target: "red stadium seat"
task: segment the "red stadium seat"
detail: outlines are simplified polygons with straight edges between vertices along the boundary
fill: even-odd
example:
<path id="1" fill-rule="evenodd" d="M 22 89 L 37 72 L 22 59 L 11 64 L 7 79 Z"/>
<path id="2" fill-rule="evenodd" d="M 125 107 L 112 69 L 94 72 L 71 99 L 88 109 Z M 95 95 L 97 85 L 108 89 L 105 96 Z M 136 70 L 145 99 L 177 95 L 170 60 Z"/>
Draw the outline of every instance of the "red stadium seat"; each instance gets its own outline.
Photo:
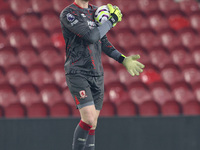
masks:
<path id="1" fill-rule="evenodd" d="M 193 86 L 193 91 L 197 100 L 200 102 L 200 82 L 199 82 L 194 85 Z"/>
<path id="2" fill-rule="evenodd" d="M 65 102 L 70 105 L 70 106 L 75 107 L 75 103 L 73 98 L 68 87 L 66 87 L 65 89 L 64 87 L 62 94 Z"/>
<path id="3" fill-rule="evenodd" d="M 30 3 L 28 2 L 30 1 L 24 0 L 10 0 L 10 5 L 13 12 L 18 16 L 22 16 L 24 14 L 32 12 L 32 8 Z"/>
<path id="4" fill-rule="evenodd" d="M 30 38 L 32 45 L 36 48 L 40 48 L 44 46 L 50 45 L 51 44 L 50 41 L 49 36 L 44 30 L 40 29 L 36 30 L 35 30 L 30 33 Z"/>
<path id="5" fill-rule="evenodd" d="M 8 84 L 4 83 L 6 84 L 1 84 L 0 89 L 0 105 L 4 107 L 6 107 L 10 105 L 11 104 L 18 102 L 18 98 L 17 95 L 16 95 L 14 90 L 12 86 Z"/>
<path id="6" fill-rule="evenodd" d="M 19 60 L 22 65 L 28 67 L 33 66 L 31 65 L 37 64 L 41 62 L 40 57 L 39 59 L 38 55 L 35 50 L 32 46 L 26 46 L 24 47 L 23 47 L 19 49 L 20 51 L 18 53 Z"/>
<path id="7" fill-rule="evenodd" d="M 113 84 L 113 82 L 109 84 L 106 86 L 106 91 L 109 95 L 109 99 L 114 103 L 117 105 L 124 101 L 128 100 L 128 95 L 126 91 L 125 86 L 118 82 L 114 82 Z"/>
<path id="8" fill-rule="evenodd" d="M 171 101 L 169 100 L 173 99 L 173 94 L 172 96 L 171 91 L 167 85 L 162 82 L 158 82 L 160 83 L 156 83 L 151 86 L 151 92 L 154 99 L 157 103 L 162 105 L 163 104 L 167 101 Z"/>
<path id="9" fill-rule="evenodd" d="M 53 33 L 51 36 L 51 40 L 54 46 L 60 49 L 66 46 L 65 43 L 65 39 L 64 41 L 63 35 L 60 31 L 59 33 L 57 32 Z"/>
<path id="10" fill-rule="evenodd" d="M 107 0 L 107 3 L 115 4 L 115 5 L 119 7 L 123 14 L 126 15 L 130 13 L 132 12 L 130 11 L 138 10 L 138 4 L 137 0 L 133 1 L 131 1 L 131 5 L 130 6 L 130 1 L 118 0 L 117 1 L 115 0 L 111 3 L 109 0 Z M 104 2 L 103 5 L 106 4 L 106 2 L 102 1 Z"/>
<path id="11" fill-rule="evenodd" d="M 49 67 L 51 67 L 57 64 L 64 63 L 64 60 L 61 54 L 58 53 L 54 48 L 50 47 L 45 47 L 47 48 L 44 48 L 42 52 L 40 54 L 40 58 L 43 64 Z"/>
<path id="12" fill-rule="evenodd" d="M 38 91 L 36 87 L 31 83 L 26 83 L 28 84 L 25 84 L 18 88 L 18 92 L 17 92 L 20 102 L 27 107 L 31 106 L 32 104 L 42 102 L 41 100 L 41 96 L 40 96 Z"/>
<path id="13" fill-rule="evenodd" d="M 139 11 L 133 11 L 135 12 L 131 12 L 128 17 L 128 22 L 130 29 L 131 29 L 135 32 L 141 31 L 142 30 L 148 27 L 149 25 L 146 17 L 143 12 Z"/>
<path id="14" fill-rule="evenodd" d="M 12 47 L 5 47 L 1 49 L 0 54 L 0 66 L 3 66 L 5 68 L 8 66 L 15 64 L 17 64 L 19 60 L 18 59 L 16 53 Z"/>
<path id="15" fill-rule="evenodd" d="M 62 102 L 58 103 L 56 103 L 56 104 L 50 107 L 50 116 L 53 117 L 69 117 L 71 113 L 70 108 L 66 103 Z"/>
<path id="16" fill-rule="evenodd" d="M 199 6 L 197 5 L 199 5 L 197 1 L 195 0 L 186 0 L 178 2 L 180 3 L 180 7 L 182 11 L 188 14 L 192 13 L 199 10 Z"/>
<path id="17" fill-rule="evenodd" d="M 27 116 L 30 118 L 43 118 L 48 116 L 49 112 L 48 107 L 43 103 L 34 103 L 34 104 L 28 107 L 27 108 Z"/>
<path id="18" fill-rule="evenodd" d="M 42 24 L 38 15 L 33 13 L 29 14 L 24 14 L 24 15 L 20 17 L 20 23 L 22 28 L 27 31 L 30 32 L 35 29 L 43 27 L 42 26 Z"/>
<path id="19" fill-rule="evenodd" d="M 160 109 L 158 105 L 155 101 L 150 100 L 142 103 L 138 106 L 139 108 L 139 115 L 142 116 L 156 116 L 160 114 Z"/>
<path id="20" fill-rule="evenodd" d="M 31 79 L 34 84 L 40 87 L 41 86 L 45 84 L 52 83 L 53 83 L 53 78 L 50 73 L 44 65 L 40 64 L 38 64 L 31 66 L 29 69 L 29 75 Z"/>
<path id="21" fill-rule="evenodd" d="M 169 49 L 174 48 L 176 46 L 181 44 L 181 41 L 174 31 L 170 29 L 165 29 L 167 30 L 162 30 L 159 35 L 161 39 L 163 46 L 164 46 Z"/>
<path id="22" fill-rule="evenodd" d="M 106 37 L 107 35 L 107 38 L 111 44 L 115 46 L 117 48 L 116 46 L 118 46 L 118 42 L 119 41 L 115 40 L 116 34 L 115 35 L 114 30 L 109 30 L 111 31 L 107 32 Z"/>
<path id="23" fill-rule="evenodd" d="M 51 10 L 53 7 L 51 1 L 47 0 L 31 0 L 32 7 L 34 12 L 38 13 L 42 13 L 48 10 Z"/>
<path id="24" fill-rule="evenodd" d="M 186 115 L 200 115 L 200 103 L 197 101 L 190 101 L 188 102 L 183 105 L 182 106 L 183 114 Z"/>
<path id="25" fill-rule="evenodd" d="M 179 8 L 179 3 L 178 3 L 173 0 L 158 0 L 159 8 L 160 10 L 167 14 L 172 11 L 175 10 L 179 10 L 180 6 Z"/>
<path id="26" fill-rule="evenodd" d="M 102 109 L 100 113 L 100 117 L 112 117 L 116 115 L 116 108 L 114 104 L 110 102 L 104 102 Z"/>
<path id="27" fill-rule="evenodd" d="M 149 48 L 156 47 L 154 46 L 159 46 L 161 42 L 160 39 L 153 30 L 149 29 L 145 29 L 147 30 L 142 30 L 139 34 L 138 36 L 141 44 L 142 46 L 148 49 Z"/>
<path id="28" fill-rule="evenodd" d="M 142 82 L 148 85 L 152 84 L 153 83 L 161 81 L 161 76 L 158 71 L 153 68 L 151 68 L 145 67 L 144 70 L 139 77 L 140 77 Z"/>
<path id="29" fill-rule="evenodd" d="M 163 116 L 177 116 L 181 114 L 181 108 L 179 104 L 175 101 L 171 100 L 172 101 L 168 101 L 164 103 L 161 107 L 161 112 Z"/>
<path id="30" fill-rule="evenodd" d="M 117 31 L 119 32 L 115 35 L 117 36 L 116 39 L 118 42 L 120 47 L 121 47 L 126 50 L 132 48 L 132 46 L 136 45 L 137 43 L 138 45 L 138 41 L 136 37 L 130 30 L 127 29 L 123 30 Z"/>
<path id="31" fill-rule="evenodd" d="M 4 110 L 1 106 L 0 108 L 0 117 L 1 119 L 4 115 Z"/>
<path id="32" fill-rule="evenodd" d="M 139 54 L 140 56 L 140 57 L 139 61 L 144 64 L 150 63 L 150 59 L 148 54 L 146 50 L 142 47 L 138 45 L 136 45 L 134 46 L 129 49 L 127 49 L 127 52 L 126 50 L 125 55 L 130 56 L 131 55 L 135 55 Z"/>
<path id="33" fill-rule="evenodd" d="M 184 78 L 186 82 L 192 85 L 198 82 L 200 82 L 200 73 L 199 68 L 195 65 L 188 65 L 184 67 L 182 73 L 183 71 Z"/>
<path id="34" fill-rule="evenodd" d="M 192 50 L 192 56 L 194 61 L 196 65 L 200 66 L 200 46 L 197 47 Z"/>
<path id="35" fill-rule="evenodd" d="M 1 13 L 0 16 L 0 28 L 4 30 L 5 31 L 10 31 L 12 29 L 19 27 L 19 23 L 16 17 L 10 12 L 4 12 L 6 13 Z"/>
<path id="36" fill-rule="evenodd" d="M 161 69 L 171 62 L 170 54 L 164 49 L 161 47 L 155 47 L 157 48 L 153 48 L 153 49 L 150 53 L 150 57 L 152 64 L 153 64 L 159 68 Z"/>
<path id="37" fill-rule="evenodd" d="M 183 104 L 194 99 L 195 97 L 192 90 L 191 89 L 186 83 L 182 82 L 178 83 L 175 83 L 177 84 L 173 85 L 172 89 L 175 100 L 180 103 Z"/>
<path id="38" fill-rule="evenodd" d="M 182 42 L 183 45 L 188 48 L 192 48 L 196 46 L 198 43 L 199 45 L 199 38 L 197 32 L 190 28 L 189 28 L 187 29 L 186 29 L 181 32 L 180 31 L 180 35 Z"/>
<path id="39" fill-rule="evenodd" d="M 164 29 L 168 27 L 169 26 L 168 23 L 167 19 L 164 14 L 160 11 L 154 11 L 150 13 L 148 17 L 149 22 L 152 29 L 157 30 L 155 31 L 159 32 Z"/>
<path id="40" fill-rule="evenodd" d="M 30 81 L 30 79 L 27 73 L 27 72 L 23 66 L 19 65 L 14 65 L 10 66 L 6 71 L 7 73 L 6 75 L 9 83 L 14 86 L 17 87 Z"/>
<path id="41" fill-rule="evenodd" d="M 5 74 L 5 70 L 4 72 L 3 68 L 0 67 L 0 85 L 6 82 L 7 82 L 7 81 Z"/>
<path id="42" fill-rule="evenodd" d="M 64 69 L 63 65 L 64 67 L 63 63 L 61 64 L 59 64 L 52 67 L 51 71 L 53 75 L 56 85 L 57 84 L 63 88 L 65 88 L 67 86 L 66 81 L 65 73 Z"/>
<path id="43" fill-rule="evenodd" d="M 0 9 L 2 12 L 5 11 L 9 11 L 11 9 L 8 1 L 2 0 L 0 0 L 1 6 L 0 4 Z"/>
<path id="44" fill-rule="evenodd" d="M 152 97 L 152 96 L 149 90 L 146 86 L 146 85 L 143 84 L 139 82 L 137 83 L 135 83 L 129 86 L 128 89 L 128 94 L 132 101 L 137 104 L 140 104 L 151 99 Z"/>
<path id="45" fill-rule="evenodd" d="M 117 107 L 117 115 L 121 117 L 124 117 L 127 116 L 125 117 L 130 116 L 136 116 L 137 114 L 137 108 L 135 104 L 133 102 L 129 101 L 125 101 L 123 102 L 119 105 Z"/>
<path id="46" fill-rule="evenodd" d="M 117 77 L 114 69 L 111 65 L 107 64 L 105 64 L 103 65 L 104 71 L 104 82 L 106 86 L 107 84 L 112 82 L 117 81 Z"/>
<path id="47" fill-rule="evenodd" d="M 51 106 L 55 105 L 55 104 L 63 101 L 63 96 L 62 98 L 61 92 L 59 88 L 59 87 L 54 84 L 47 84 L 45 85 L 40 88 L 40 93 L 42 98 L 43 99 L 41 100 L 49 106 Z"/>
<path id="48" fill-rule="evenodd" d="M 147 14 L 151 11 L 159 9 L 158 8 L 158 1 L 156 0 L 138 0 L 138 5 L 141 10 Z"/>
<path id="49" fill-rule="evenodd" d="M 58 28 L 60 28 L 60 22 L 59 17 L 56 13 L 52 11 L 48 11 L 48 12 L 43 13 L 42 20 L 41 19 L 44 28 L 50 32 Z"/>
<path id="50" fill-rule="evenodd" d="M 117 71 L 117 75 L 119 79 L 119 81 L 127 86 L 131 85 L 129 84 L 134 84 L 134 82 L 138 82 L 141 81 L 139 76 L 134 76 L 133 78 L 124 66 L 119 66 L 118 70 Z"/>
<path id="51" fill-rule="evenodd" d="M 25 117 L 26 113 L 25 107 L 21 104 L 19 103 L 13 103 L 15 104 L 10 104 L 10 105 L 4 108 L 5 112 L 5 117 L 8 118 L 21 118 Z"/>
<path id="52" fill-rule="evenodd" d="M 190 15 L 190 22 L 192 27 L 198 31 L 200 31 L 200 16 L 199 12 L 197 12 Z"/>
<path id="53" fill-rule="evenodd" d="M 4 32 L 0 30 L 0 48 L 2 48 L 9 45 L 9 43 L 7 37 L 4 33 Z"/>
<path id="54" fill-rule="evenodd" d="M 188 18 L 185 17 L 182 13 L 178 12 L 172 12 L 170 15 L 168 20 L 169 22 L 170 27 L 175 30 L 178 31 L 185 28 L 190 26 L 190 24 Z"/>
<path id="55" fill-rule="evenodd" d="M 15 47 L 16 48 L 21 48 L 30 44 L 30 42 L 28 38 L 28 37 L 23 30 L 19 29 L 13 31 L 8 34 L 8 38 L 11 46 Z"/>
<path id="56" fill-rule="evenodd" d="M 64 0 L 52 0 L 54 10 L 59 13 L 61 13 L 62 10 L 66 7 L 72 3 L 74 2 L 71 0 L 66 0 L 68 1 Z"/>
<path id="57" fill-rule="evenodd" d="M 182 81 L 183 81 L 183 76 L 180 70 L 176 65 L 172 64 L 166 66 L 162 69 L 161 74 L 162 78 L 164 82 L 171 86 L 176 83 Z"/>
<path id="58" fill-rule="evenodd" d="M 191 64 L 193 62 L 191 54 L 187 51 L 188 50 L 184 48 L 186 47 L 181 46 L 177 46 L 179 47 L 176 47 L 172 50 L 171 55 L 172 59 L 174 63 L 175 64 L 179 66 L 181 68 L 185 66 L 187 64 Z"/>
<path id="59" fill-rule="evenodd" d="M 77 117 L 80 118 L 80 113 L 78 109 L 74 106 L 71 106 L 72 111 L 72 115 L 73 117 Z"/>

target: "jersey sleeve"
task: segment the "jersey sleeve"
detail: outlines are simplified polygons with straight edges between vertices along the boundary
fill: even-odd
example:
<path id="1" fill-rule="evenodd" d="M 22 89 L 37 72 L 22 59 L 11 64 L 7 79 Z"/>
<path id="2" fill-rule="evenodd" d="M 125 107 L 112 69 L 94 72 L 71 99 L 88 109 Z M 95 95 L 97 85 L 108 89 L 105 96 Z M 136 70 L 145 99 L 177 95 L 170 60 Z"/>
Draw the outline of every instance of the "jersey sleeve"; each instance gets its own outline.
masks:
<path id="1" fill-rule="evenodd" d="M 120 63 L 122 63 L 124 59 L 125 56 L 118 51 L 108 40 L 106 34 L 101 40 L 102 50 L 105 54 L 114 59 Z"/>
<path id="2" fill-rule="evenodd" d="M 61 24 L 69 30 L 81 38 L 82 38 L 87 41 L 91 43 L 94 43 L 100 40 L 100 33 L 98 28 L 96 27 L 93 28 L 95 29 L 90 29 L 87 22 L 85 21 L 84 20 L 82 16 L 78 14 L 75 10 L 66 10 L 60 14 L 60 20 Z"/>

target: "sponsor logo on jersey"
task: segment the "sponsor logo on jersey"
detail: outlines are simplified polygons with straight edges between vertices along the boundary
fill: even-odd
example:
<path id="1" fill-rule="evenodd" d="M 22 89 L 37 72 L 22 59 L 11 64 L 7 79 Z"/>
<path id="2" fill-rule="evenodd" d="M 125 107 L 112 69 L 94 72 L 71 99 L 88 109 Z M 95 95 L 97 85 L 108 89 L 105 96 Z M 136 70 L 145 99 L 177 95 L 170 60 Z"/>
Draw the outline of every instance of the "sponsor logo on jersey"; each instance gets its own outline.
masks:
<path id="1" fill-rule="evenodd" d="M 95 27 L 96 27 L 96 23 L 93 21 L 87 21 L 88 23 L 89 28 L 92 29 Z"/>
<path id="2" fill-rule="evenodd" d="M 70 24 L 73 26 L 79 22 L 77 19 L 75 21 Z"/>
<path id="3" fill-rule="evenodd" d="M 79 92 L 81 97 L 79 98 L 82 99 L 83 99 L 87 97 L 85 90 L 82 90 Z"/>
<path id="4" fill-rule="evenodd" d="M 67 16 L 67 20 L 70 22 L 73 22 L 75 20 L 75 16 L 69 13 L 65 16 Z"/>

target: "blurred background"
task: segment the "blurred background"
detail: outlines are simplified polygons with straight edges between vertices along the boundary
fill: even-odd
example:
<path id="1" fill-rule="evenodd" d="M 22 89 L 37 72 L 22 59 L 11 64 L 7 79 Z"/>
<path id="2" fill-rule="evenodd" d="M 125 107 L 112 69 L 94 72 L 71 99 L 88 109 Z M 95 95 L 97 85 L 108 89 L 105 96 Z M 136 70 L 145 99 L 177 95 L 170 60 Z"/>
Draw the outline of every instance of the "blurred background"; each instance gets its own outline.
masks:
<path id="1" fill-rule="evenodd" d="M 200 5 L 197 0 L 92 0 L 92 4 L 99 6 L 109 3 L 119 6 L 124 16 L 122 21 L 107 34 L 109 40 L 119 51 L 126 55 L 137 54 L 141 55 L 140 61 L 146 65 L 143 73 L 139 76 L 131 77 L 122 65 L 118 63 L 104 54 L 102 54 L 102 62 L 104 67 L 105 77 L 105 88 L 104 105 L 100 115 L 102 118 L 111 117 L 118 118 L 133 117 L 152 117 L 163 118 L 171 116 L 177 117 L 196 116 L 200 115 Z M 62 36 L 59 19 L 59 15 L 63 8 L 74 2 L 71 0 L 0 0 L 0 116 L 3 121 L 2 123 L 11 118 L 19 119 L 38 118 L 67 118 L 71 119 L 75 118 L 79 118 L 79 113 L 76 109 L 75 105 L 65 81 L 64 67 L 65 51 L 65 44 Z"/>
<path id="2" fill-rule="evenodd" d="M 124 1 L 120 0 L 94 0 L 92 3 L 99 6 L 109 3 L 119 6 L 124 15 L 123 21 L 121 22 L 107 34 L 110 41 L 118 50 L 126 55 L 137 54 L 141 55 L 140 61 L 146 65 L 144 72 L 140 76 L 131 77 L 122 65 L 118 63 L 104 54 L 101 55 L 105 73 L 105 90 L 104 105 L 101 116 L 134 116 L 138 115 L 145 116 L 170 115 L 176 116 L 181 114 L 188 115 L 200 115 L 200 49 L 200 14 L 199 3 L 195 0 L 181 0 L 177 1 L 171 0 L 128 0 Z M 65 44 L 62 36 L 59 19 L 59 14 L 63 8 L 72 3 L 74 0 L 0 0 L 0 107 L 0 116 L 8 118 L 39 117 L 64 117 L 73 116 L 77 117 L 80 115 L 74 106 L 74 102 L 67 87 L 63 68 L 65 55 Z"/>

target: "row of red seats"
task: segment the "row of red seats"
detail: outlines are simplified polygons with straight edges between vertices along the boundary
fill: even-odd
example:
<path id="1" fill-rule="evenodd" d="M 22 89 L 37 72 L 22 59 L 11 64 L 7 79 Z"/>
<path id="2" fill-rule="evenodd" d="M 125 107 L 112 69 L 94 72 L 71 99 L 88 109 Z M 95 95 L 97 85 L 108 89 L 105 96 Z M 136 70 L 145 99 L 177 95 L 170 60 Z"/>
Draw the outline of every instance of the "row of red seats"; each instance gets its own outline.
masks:
<path id="1" fill-rule="evenodd" d="M 106 64 L 108 65 L 104 65 L 105 83 L 106 87 L 109 83 L 116 82 L 122 83 L 127 87 L 132 84 L 136 82 L 142 82 L 148 85 L 155 82 L 164 82 L 171 87 L 175 84 L 179 82 L 185 82 L 192 86 L 193 86 L 200 81 L 200 73 L 199 68 L 195 65 L 186 65 L 181 71 L 176 65 L 172 64 L 167 65 L 159 72 L 155 67 L 151 65 L 147 65 L 143 73 L 139 76 L 131 77 L 127 70 L 123 66 L 119 64 L 118 70 L 114 70 L 113 66 Z M 15 87 L 19 87 L 24 84 L 31 82 L 39 87 L 46 84 L 50 83 L 54 83 L 59 85 L 59 86 L 64 88 L 66 86 L 64 69 L 63 67 L 63 63 L 53 65 L 49 68 L 42 64 L 35 64 L 27 68 L 19 64 L 15 64 L 11 65 L 5 69 L 0 68 L 0 83 L 9 83 Z M 126 79 L 129 78 L 129 80 Z"/>
<path id="2" fill-rule="evenodd" d="M 109 101 L 114 103 L 117 105 L 121 105 L 121 103 L 128 100 L 133 102 L 138 105 L 150 100 L 152 100 L 157 103 L 161 105 L 169 101 L 173 100 L 181 104 L 184 104 L 191 101 L 195 100 L 200 102 L 200 82 L 191 87 L 185 82 L 181 82 L 174 84 L 171 88 L 162 82 L 154 83 L 148 86 L 141 82 L 136 82 L 127 86 L 124 85 L 118 82 L 114 82 L 109 84 L 105 88 L 105 92 L 104 101 Z M 14 87 L 9 84 L 5 83 L 1 84 L 0 91 L 0 105 L 5 107 L 13 103 L 18 102 L 27 106 L 34 104 L 32 103 L 41 102 L 48 104 L 46 105 L 52 106 L 60 102 L 64 102 L 70 105 L 70 106 L 74 106 L 74 102 L 72 97 L 68 89 L 69 88 L 62 88 L 55 84 L 51 83 L 39 86 L 29 83 L 24 84 L 19 87 Z"/>
<path id="3" fill-rule="evenodd" d="M 160 115 L 165 116 L 175 116 L 183 114 L 184 115 L 200 115 L 200 103 L 196 101 L 190 101 L 185 104 L 181 105 L 174 101 L 169 101 L 164 104 L 160 106 L 154 101 L 147 101 L 139 105 L 137 105 L 130 101 L 126 101 L 121 104 L 116 106 L 114 103 L 108 102 L 104 102 L 103 109 L 101 110 L 100 117 L 104 117 L 121 116 L 125 117 L 130 116 L 156 116 Z M 3 108 L 1 106 L 0 109 L 0 117 L 13 118 L 21 118 L 25 117 L 34 118 L 49 117 L 47 116 L 54 117 L 69 117 L 71 116 L 76 117 L 80 117 L 78 110 L 74 107 L 76 106 L 71 107 L 65 103 L 61 102 L 49 107 L 43 103 L 35 103 L 30 106 L 26 107 L 23 105 L 19 103 L 15 103 Z"/>
<path id="4" fill-rule="evenodd" d="M 157 11 L 150 12 L 148 15 L 145 15 L 144 12 L 140 11 L 134 11 L 124 16 L 124 20 L 128 20 L 126 21 L 119 23 L 115 29 L 116 30 L 119 28 L 125 28 L 129 27 L 131 29 L 135 32 L 138 32 L 145 28 L 149 27 L 153 29 L 157 32 L 158 32 L 165 28 L 170 27 L 175 30 L 179 31 L 179 30 L 187 27 L 191 27 L 197 30 L 198 32 L 200 29 L 199 25 L 200 23 L 199 19 L 200 17 L 199 12 L 196 12 L 187 17 L 184 13 L 185 12 L 177 11 L 172 12 L 167 16 L 165 16 L 162 12 L 157 10 Z M 36 13 L 28 13 L 23 15 L 18 18 L 13 13 L 8 11 L 0 13 L 0 28 L 4 31 L 10 31 L 16 28 L 20 28 L 26 31 L 26 32 L 30 32 L 34 30 L 32 29 L 43 28 L 50 33 L 51 33 L 60 28 L 59 14 L 51 10 L 49 10 L 40 15 Z"/>
<path id="5" fill-rule="evenodd" d="M 27 13 L 42 13 L 49 10 L 53 10 L 59 13 L 67 6 L 73 2 L 73 0 L 0 0 L 1 5 L 0 6 L 0 10 L 3 11 L 10 11 L 14 12 L 17 16 L 20 16 Z"/>
<path id="6" fill-rule="evenodd" d="M 140 10 L 146 13 L 150 12 L 150 11 L 159 9 L 160 10 L 166 13 L 175 10 L 182 10 L 183 12 L 190 13 L 194 12 L 199 10 L 198 2 L 195 0 L 186 0 L 177 2 L 173 0 L 135 0 L 133 1 L 129 0 L 125 1 L 121 0 L 105 0 L 103 1 L 97 0 L 93 1 L 92 2 L 92 3 L 98 6 L 104 5 L 108 3 L 119 6 L 123 13 L 127 13 L 134 10 Z M 16 15 L 20 16 L 26 13 L 34 12 L 35 13 L 40 13 L 44 12 L 48 10 L 54 10 L 60 13 L 62 9 L 73 2 L 72 0 L 41 0 L 29 0 L 31 1 L 23 0 L 1 0 L 1 10 L 12 10 Z"/>

